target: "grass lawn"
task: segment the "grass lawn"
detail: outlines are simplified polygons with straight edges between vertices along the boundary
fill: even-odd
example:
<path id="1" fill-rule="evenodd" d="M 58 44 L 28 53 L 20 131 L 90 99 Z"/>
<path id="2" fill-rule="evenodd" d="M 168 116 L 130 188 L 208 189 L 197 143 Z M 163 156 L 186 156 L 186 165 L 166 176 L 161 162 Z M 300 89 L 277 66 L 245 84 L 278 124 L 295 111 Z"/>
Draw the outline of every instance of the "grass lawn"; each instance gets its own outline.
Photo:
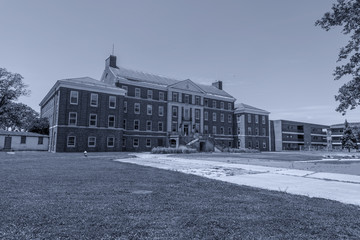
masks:
<path id="1" fill-rule="evenodd" d="M 176 239 L 295 239 L 309 239 L 313 238 L 332 239 L 360 239 L 360 208 L 324 199 L 315 199 L 230 184 L 185 174 L 111 161 L 115 158 L 127 157 L 124 153 L 114 154 L 92 154 L 87 158 L 79 154 L 21 153 L 11 155 L 0 153 L 0 239 Z"/>

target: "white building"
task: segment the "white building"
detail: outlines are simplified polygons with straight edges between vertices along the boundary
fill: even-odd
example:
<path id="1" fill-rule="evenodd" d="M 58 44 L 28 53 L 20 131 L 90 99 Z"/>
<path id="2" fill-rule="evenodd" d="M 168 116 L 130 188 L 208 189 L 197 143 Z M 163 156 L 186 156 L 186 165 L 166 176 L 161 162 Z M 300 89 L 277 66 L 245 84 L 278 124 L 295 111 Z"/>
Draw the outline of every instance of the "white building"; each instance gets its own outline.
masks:
<path id="1" fill-rule="evenodd" d="M 49 140 L 49 136 L 47 135 L 43 135 L 35 133 L 27 132 L 14 132 L 2 130 L 0 130 L 0 150 L 3 151 L 17 151 L 21 150 L 26 151 L 46 151 L 48 150 Z"/>

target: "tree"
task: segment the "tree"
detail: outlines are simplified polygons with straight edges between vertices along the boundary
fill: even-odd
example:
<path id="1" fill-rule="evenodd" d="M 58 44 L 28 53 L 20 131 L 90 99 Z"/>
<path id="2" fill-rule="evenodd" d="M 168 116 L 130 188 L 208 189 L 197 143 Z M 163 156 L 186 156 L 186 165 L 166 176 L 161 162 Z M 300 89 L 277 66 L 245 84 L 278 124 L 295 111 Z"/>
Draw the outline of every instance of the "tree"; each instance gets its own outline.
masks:
<path id="1" fill-rule="evenodd" d="M 27 85 L 24 84 L 22 80 L 23 78 L 20 74 L 8 72 L 5 68 L 0 68 L 0 108 L 1 108 L 12 101 L 16 100 L 21 96 L 25 96 L 31 94 L 29 93 L 31 92 L 26 89 Z"/>
<path id="2" fill-rule="evenodd" d="M 14 131 L 15 130 L 25 130 L 29 129 L 30 124 L 37 118 L 38 118 L 39 114 L 34 110 L 30 107 L 22 103 L 16 103 L 10 102 L 0 108 L 0 128 L 2 129 Z"/>
<path id="3" fill-rule="evenodd" d="M 348 123 L 345 119 L 345 124 L 344 128 L 343 135 L 341 138 L 342 146 L 343 150 L 345 147 L 350 152 L 351 149 L 356 149 L 357 147 L 357 143 L 355 133 L 354 135 L 353 130 L 349 125 Z"/>
<path id="4" fill-rule="evenodd" d="M 47 118 L 36 118 L 30 125 L 28 131 L 31 132 L 42 134 L 49 135 L 49 122 Z"/>
<path id="5" fill-rule="evenodd" d="M 352 79 L 339 88 L 338 94 L 334 97 L 340 103 L 336 110 L 344 115 L 346 114 L 346 110 L 350 108 L 350 110 L 355 109 L 360 103 L 360 51 L 359 53 L 360 45 L 360 0 L 338 0 L 337 3 L 333 4 L 331 12 L 326 12 L 323 17 L 315 22 L 315 26 L 319 26 L 327 31 L 336 26 L 342 26 L 342 33 L 350 36 L 350 39 L 345 47 L 341 47 L 337 62 L 345 60 L 349 60 L 341 66 L 337 66 L 333 74 L 336 80 L 338 80 L 345 76 L 350 76 Z"/>

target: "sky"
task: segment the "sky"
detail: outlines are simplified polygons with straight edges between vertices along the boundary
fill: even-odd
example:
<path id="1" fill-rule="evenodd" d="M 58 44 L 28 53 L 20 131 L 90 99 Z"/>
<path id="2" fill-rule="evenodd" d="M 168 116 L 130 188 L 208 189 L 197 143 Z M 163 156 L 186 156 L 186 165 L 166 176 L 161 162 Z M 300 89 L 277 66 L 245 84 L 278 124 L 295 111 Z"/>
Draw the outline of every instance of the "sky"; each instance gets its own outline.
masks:
<path id="1" fill-rule="evenodd" d="M 131 69 L 170 77 L 182 80 L 189 78 L 195 82 L 209 84 L 217 80 L 222 80 L 224 90 L 234 96 L 238 103 L 245 103 L 271 112 L 270 119 L 282 119 L 315 123 L 327 125 L 341 123 L 346 119 L 351 122 L 359 121 L 360 109 L 350 110 L 343 116 L 334 110 L 338 104 L 334 98 L 339 88 L 347 79 L 334 81 L 333 75 L 339 50 L 348 41 L 339 28 L 327 32 L 313 24 L 330 10 L 335 0 L 204 0 L 131 0 L 127 1 L 115 0 L 64 0 L 58 1 L 36 0 L 0 0 L 0 67 L 22 75 L 32 94 L 28 97 L 22 97 L 18 100 L 28 105 L 37 111 L 40 111 L 39 103 L 56 82 L 61 79 L 88 76 L 99 80 L 105 65 L 105 60 L 112 52 L 113 45 L 120 66 Z"/>

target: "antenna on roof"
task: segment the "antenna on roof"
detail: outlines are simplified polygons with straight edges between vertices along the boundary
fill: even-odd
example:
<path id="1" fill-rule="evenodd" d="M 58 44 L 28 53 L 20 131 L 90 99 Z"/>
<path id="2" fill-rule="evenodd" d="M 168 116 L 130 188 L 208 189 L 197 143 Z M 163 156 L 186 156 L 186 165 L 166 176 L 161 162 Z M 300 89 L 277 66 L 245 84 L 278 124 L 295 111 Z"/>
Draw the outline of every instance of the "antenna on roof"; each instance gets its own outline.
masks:
<path id="1" fill-rule="evenodd" d="M 112 49 L 112 55 L 114 55 L 114 44 L 113 42 Z"/>

